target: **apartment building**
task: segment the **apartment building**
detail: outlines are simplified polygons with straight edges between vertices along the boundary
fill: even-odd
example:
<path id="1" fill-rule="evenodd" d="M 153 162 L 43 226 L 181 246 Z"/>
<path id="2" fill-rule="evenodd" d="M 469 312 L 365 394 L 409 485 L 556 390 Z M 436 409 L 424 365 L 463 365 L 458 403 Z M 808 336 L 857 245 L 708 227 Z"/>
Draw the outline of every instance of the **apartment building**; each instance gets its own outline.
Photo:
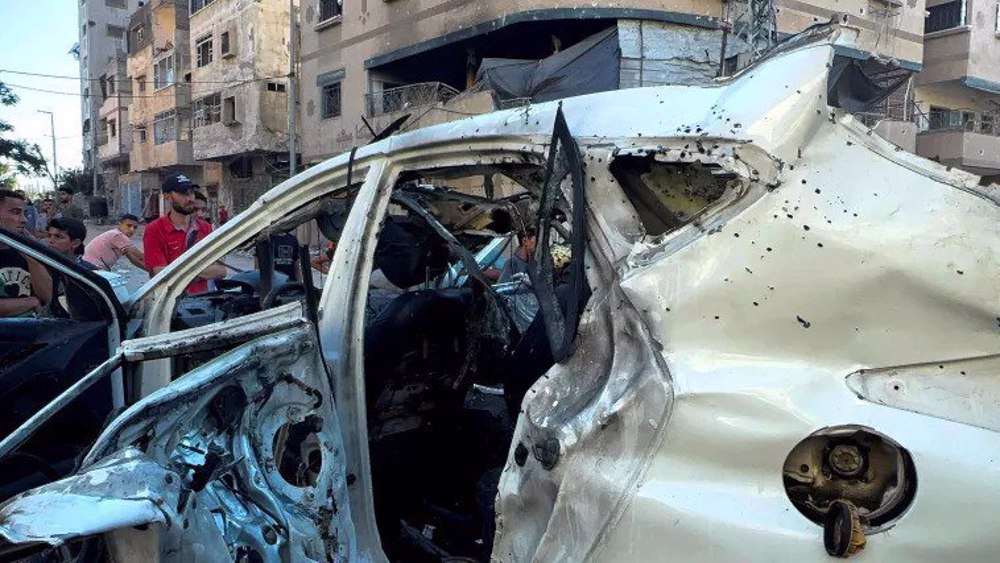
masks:
<path id="1" fill-rule="evenodd" d="M 927 17 L 924 39 L 925 48 L 923 69 L 915 78 L 916 121 L 920 130 L 916 137 L 916 154 L 983 175 L 985 181 L 1000 182 L 1000 4 L 995 0 L 927 0 Z"/>
<path id="2" fill-rule="evenodd" d="M 121 48 L 103 70 L 97 83 L 95 96 L 99 93 L 101 101 L 98 112 L 97 128 L 95 137 L 100 172 L 109 206 L 109 211 L 113 216 L 126 212 L 135 214 L 140 212 L 142 204 L 141 195 L 137 190 L 129 190 L 128 185 L 120 186 L 120 179 L 129 173 L 130 169 L 129 155 L 131 150 L 132 130 L 129 121 L 128 112 L 132 99 L 132 86 L 127 73 L 127 44 L 122 40 Z"/>
<path id="3" fill-rule="evenodd" d="M 595 0 L 582 5 L 572 0 L 509 0 L 505 1 L 421 0 L 379 1 L 301 0 L 301 108 L 303 160 L 314 163 L 368 141 L 376 132 L 404 114 L 411 115 L 404 128 L 418 127 L 527 101 L 495 96 L 476 78 L 496 60 L 537 60 L 573 50 L 605 53 L 608 63 L 597 66 L 616 69 L 590 90 L 685 82 L 718 76 L 721 67 L 737 68 L 747 47 L 723 30 L 749 10 L 747 3 L 712 0 Z M 904 69 L 919 70 L 923 56 L 924 0 L 775 0 L 776 29 L 780 35 L 792 34 L 836 15 L 859 32 L 858 49 L 845 50 L 842 54 L 863 59 L 873 54 L 896 59 Z"/>
<path id="4" fill-rule="evenodd" d="M 133 202 L 136 192 L 140 193 L 145 216 L 153 215 L 158 209 L 158 194 L 162 179 L 171 174 L 182 173 L 209 189 L 217 189 L 219 181 L 219 165 L 212 163 L 204 164 L 196 161 L 193 149 L 191 103 L 191 48 L 189 38 L 189 5 L 187 0 L 150 0 L 132 14 L 128 27 L 129 47 L 127 70 L 131 82 L 132 102 L 128 109 L 128 121 L 131 127 L 131 148 L 129 154 L 129 173 L 119 179 L 120 192 Z"/>
<path id="5" fill-rule="evenodd" d="M 198 161 L 216 163 L 220 166 L 220 183 L 210 188 L 209 199 L 238 212 L 245 208 L 267 190 L 288 177 L 288 79 L 290 72 L 289 37 L 290 21 L 288 0 L 191 0 L 189 25 L 191 73 L 190 84 L 193 158 Z"/>
<path id="6" fill-rule="evenodd" d="M 130 15 L 139 5 L 139 0 L 80 0 L 78 12 L 79 18 L 79 37 L 78 50 L 80 67 L 81 109 L 81 129 L 83 136 L 83 162 L 86 169 L 96 167 L 104 177 L 104 186 L 115 186 L 120 171 L 127 171 L 127 143 L 116 144 L 114 148 L 108 146 L 110 129 L 108 124 L 113 123 L 115 128 L 113 137 L 117 138 L 121 122 L 119 107 L 128 103 L 128 99 L 121 100 L 120 86 L 127 86 L 124 69 L 127 55 L 127 31 Z"/>

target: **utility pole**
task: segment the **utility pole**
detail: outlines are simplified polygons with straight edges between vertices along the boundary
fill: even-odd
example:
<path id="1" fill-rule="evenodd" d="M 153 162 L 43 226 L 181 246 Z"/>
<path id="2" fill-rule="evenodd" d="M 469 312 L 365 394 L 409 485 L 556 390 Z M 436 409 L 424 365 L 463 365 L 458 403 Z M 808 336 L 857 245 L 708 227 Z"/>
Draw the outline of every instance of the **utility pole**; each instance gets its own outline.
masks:
<path id="1" fill-rule="evenodd" d="M 95 111 L 95 104 L 91 100 L 90 107 L 92 142 L 91 158 L 92 178 L 92 192 L 95 197 L 100 196 L 99 192 L 98 169 L 98 127 L 99 123 L 97 119 L 97 111 Z"/>
<path id="2" fill-rule="evenodd" d="M 54 127 L 54 116 L 53 112 L 44 110 L 36 110 L 40 113 L 44 113 L 50 115 L 50 128 L 52 140 L 52 159 L 53 163 L 52 170 L 52 177 L 54 190 L 58 190 L 57 179 L 58 175 L 58 171 L 56 149 L 56 139 Z"/>
<path id="3" fill-rule="evenodd" d="M 297 76 L 298 42 L 297 20 L 295 6 L 295 0 L 289 0 L 290 42 L 290 52 L 288 84 L 288 138 L 289 160 L 289 178 L 297 173 L 297 152 L 296 148 L 297 120 Z"/>

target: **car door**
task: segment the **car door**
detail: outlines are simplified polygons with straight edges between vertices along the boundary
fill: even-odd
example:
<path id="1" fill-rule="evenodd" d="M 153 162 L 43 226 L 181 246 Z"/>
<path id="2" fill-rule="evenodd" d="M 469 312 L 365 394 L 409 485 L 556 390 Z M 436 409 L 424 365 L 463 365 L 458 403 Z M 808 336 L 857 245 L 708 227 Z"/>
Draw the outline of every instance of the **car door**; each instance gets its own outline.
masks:
<path id="1" fill-rule="evenodd" d="M 0 415 L 0 436 L 5 436 L 27 420 L 39 409 L 109 358 L 120 342 L 126 316 L 111 287 L 106 280 L 56 254 L 36 240 L 0 231 L 0 243 L 43 263 L 62 290 L 57 303 L 35 316 L 0 318 L 0 401 L 5 407 Z M 88 390 L 36 431 L 30 439 L 0 458 L 0 500 L 67 474 L 74 469 L 75 460 L 96 437 L 115 408 L 124 405 L 120 370 Z"/>
<path id="2" fill-rule="evenodd" d="M 232 559 L 257 561 L 353 559 L 354 543 L 339 419 L 315 331 L 298 302 L 253 314 L 221 327 L 202 327 L 125 341 L 110 362 L 128 365 L 217 350 L 228 350 L 131 406 L 108 425 L 83 459 L 80 470 L 71 476 L 36 488 L 0 506 L 0 558 L 16 560 L 64 548 L 75 554 L 92 553 L 118 560 L 183 561 Z M 44 513 L 59 513 L 61 518 L 46 518 Z"/>
<path id="3" fill-rule="evenodd" d="M 0 507 L 0 559 L 9 560 L 68 549 L 74 554 L 99 554 L 121 560 L 355 560 L 355 532 L 347 489 L 355 479 L 347 475 L 340 420 L 317 330 L 315 297 L 269 308 L 241 317 L 183 330 L 170 330 L 170 311 L 200 264 L 213 262 L 243 243 L 265 237 L 274 224 L 288 218 L 289 207 L 277 197 L 274 204 L 236 219 L 148 283 L 131 305 L 144 336 L 123 341 L 111 358 L 86 376 L 69 392 L 75 396 L 120 368 L 142 384 L 165 373 L 163 384 L 151 385 L 133 405 L 111 421 L 91 447 L 74 474 L 13 497 Z M 323 216 L 333 202 L 316 201 L 331 194 L 331 185 L 352 186 L 350 165 L 325 172 L 334 180 L 313 194 L 302 213 Z M 22 440 L 37 423 L 0 440 L 0 453 Z M 61 398 L 36 413 L 39 420 L 59 411 Z M 186 371 L 175 371 L 189 357 L 210 358 Z M 379 171 L 360 167 L 357 176 L 377 178 Z M 303 193 L 289 193 L 286 197 L 302 202 Z M 45 518 L 43 513 L 61 513 L 64 518 Z M 337 281 L 328 277 L 327 289 Z"/>

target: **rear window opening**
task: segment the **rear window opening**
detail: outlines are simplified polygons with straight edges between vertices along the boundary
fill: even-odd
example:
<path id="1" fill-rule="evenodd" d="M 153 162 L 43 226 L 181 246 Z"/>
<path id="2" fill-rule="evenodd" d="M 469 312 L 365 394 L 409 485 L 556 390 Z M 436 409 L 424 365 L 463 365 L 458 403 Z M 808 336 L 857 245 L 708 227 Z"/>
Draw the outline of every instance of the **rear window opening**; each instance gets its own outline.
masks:
<path id="1" fill-rule="evenodd" d="M 648 235 L 656 236 L 673 231 L 701 216 L 728 193 L 740 188 L 743 182 L 740 176 L 716 163 L 706 162 L 666 162 L 656 158 L 655 154 L 640 155 L 620 155 L 612 161 L 609 168 L 638 214 L 640 220 Z"/>

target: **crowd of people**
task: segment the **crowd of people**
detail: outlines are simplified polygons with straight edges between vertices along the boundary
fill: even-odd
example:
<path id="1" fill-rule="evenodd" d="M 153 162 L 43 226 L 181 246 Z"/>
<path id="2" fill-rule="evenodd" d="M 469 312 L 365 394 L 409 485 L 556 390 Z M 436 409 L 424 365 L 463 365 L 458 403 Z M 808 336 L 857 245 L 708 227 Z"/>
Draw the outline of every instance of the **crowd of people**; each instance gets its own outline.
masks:
<path id="1" fill-rule="evenodd" d="M 122 214 L 116 227 L 99 234 L 87 243 L 87 226 L 83 221 L 83 212 L 73 201 L 73 190 L 60 189 L 56 200 L 44 198 L 35 205 L 23 192 L 0 189 L 0 228 L 22 235 L 45 241 L 51 249 L 66 259 L 88 269 L 112 271 L 122 257 L 152 276 L 174 261 L 188 249 L 211 233 L 213 228 L 207 213 L 208 200 L 201 188 L 182 173 L 167 177 L 160 188 L 166 209 L 164 214 L 147 222 L 140 247 L 131 240 L 139 229 L 140 219 L 132 214 Z M 60 295 L 58 275 L 32 258 L 0 243 L 0 317 L 31 316 L 60 306 L 52 300 Z M 302 276 L 298 272 L 298 241 L 292 232 L 281 232 L 271 238 L 274 269 L 295 281 Z M 208 291 L 213 280 L 224 278 L 228 269 L 220 262 L 206 267 L 186 289 L 190 294 Z M 313 268 L 326 274 L 333 252 L 333 242 L 326 251 L 311 260 Z M 219 225 L 229 220 L 229 212 L 221 206 L 218 212 Z"/>
<path id="2" fill-rule="evenodd" d="M 56 201 L 44 197 L 36 206 L 23 192 L 0 189 L 0 228 L 25 236 L 44 240 L 53 251 L 70 261 L 91 270 L 112 270 L 123 257 L 140 269 L 154 275 L 211 232 L 213 227 L 205 217 L 207 198 L 192 181 L 182 174 L 169 176 L 160 188 L 167 206 L 166 214 L 148 223 L 142 238 L 141 248 L 131 240 L 139 228 L 139 218 L 130 214 L 122 215 L 116 227 L 100 234 L 87 243 L 87 227 L 83 220 L 83 211 L 74 204 L 72 190 L 61 188 Z M 53 298 L 60 294 L 58 276 L 35 259 L 0 243 L 0 317 L 32 316 L 47 308 L 58 307 Z M 191 293 L 207 291 L 207 280 L 224 277 L 227 269 L 219 263 L 206 268 L 188 288 Z"/>

